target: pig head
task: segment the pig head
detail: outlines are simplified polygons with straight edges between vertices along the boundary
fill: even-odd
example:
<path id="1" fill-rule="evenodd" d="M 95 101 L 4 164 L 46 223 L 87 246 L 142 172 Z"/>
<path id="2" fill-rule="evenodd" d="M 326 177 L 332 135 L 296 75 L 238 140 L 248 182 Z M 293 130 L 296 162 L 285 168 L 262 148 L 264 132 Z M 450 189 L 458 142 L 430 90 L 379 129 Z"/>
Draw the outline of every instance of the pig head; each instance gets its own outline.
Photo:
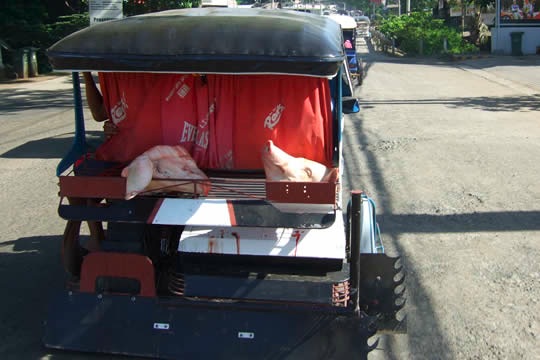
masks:
<path id="1" fill-rule="evenodd" d="M 145 189 L 151 181 L 153 176 L 154 166 L 148 155 L 142 154 L 136 158 L 126 167 L 122 170 L 121 175 L 122 177 L 126 178 L 126 194 L 125 199 L 128 200 L 134 197 Z"/>
<path id="2" fill-rule="evenodd" d="M 150 149 L 136 158 L 126 167 L 121 171 L 121 176 L 126 178 L 126 197 L 127 201 L 142 192 L 163 191 L 171 191 L 188 192 L 207 195 L 210 189 L 210 184 L 207 177 L 197 166 L 195 162 L 184 148 L 180 146 L 173 146 L 159 145 Z M 204 180 L 193 182 L 181 180 Z"/>
<path id="3" fill-rule="evenodd" d="M 322 164 L 311 160 L 299 157 L 294 157 L 288 154 L 278 147 L 270 140 L 268 140 L 262 150 L 262 160 L 267 181 L 282 181 L 305 182 L 336 182 L 338 178 L 338 171 L 334 168 L 329 168 Z"/>

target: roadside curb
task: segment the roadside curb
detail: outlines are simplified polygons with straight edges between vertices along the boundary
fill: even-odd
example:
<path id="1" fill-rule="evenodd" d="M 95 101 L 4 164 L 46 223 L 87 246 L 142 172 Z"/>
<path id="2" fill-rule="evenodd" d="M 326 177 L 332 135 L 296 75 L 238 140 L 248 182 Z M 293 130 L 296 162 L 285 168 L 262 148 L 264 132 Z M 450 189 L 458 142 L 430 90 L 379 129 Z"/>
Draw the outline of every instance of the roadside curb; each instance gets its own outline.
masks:
<path id="1" fill-rule="evenodd" d="M 404 52 L 395 47 L 394 52 L 390 49 L 377 51 L 390 56 L 397 57 L 420 58 L 431 58 L 435 59 L 437 58 L 445 60 L 451 62 L 456 62 L 470 60 L 477 60 L 481 59 L 492 58 L 493 56 L 489 54 L 478 54 L 458 55 L 454 55 L 448 54 L 440 56 L 425 56 L 419 55 L 413 56 L 409 56 Z"/>
<path id="2" fill-rule="evenodd" d="M 484 59 L 492 56 L 485 54 L 471 54 L 469 55 L 450 55 L 450 60 L 453 61 L 460 61 L 469 60 Z"/>

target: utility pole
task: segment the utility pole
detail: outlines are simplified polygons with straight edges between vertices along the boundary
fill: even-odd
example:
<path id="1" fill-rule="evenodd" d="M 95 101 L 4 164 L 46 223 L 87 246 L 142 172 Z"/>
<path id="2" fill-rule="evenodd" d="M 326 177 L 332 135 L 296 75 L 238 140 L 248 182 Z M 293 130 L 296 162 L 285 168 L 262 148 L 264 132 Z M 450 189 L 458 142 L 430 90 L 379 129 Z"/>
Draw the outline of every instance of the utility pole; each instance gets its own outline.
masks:
<path id="1" fill-rule="evenodd" d="M 501 9 L 501 1 L 499 0 L 495 0 L 496 6 L 495 26 L 495 30 L 494 34 L 492 31 L 493 38 L 492 36 L 492 44 L 491 53 L 498 53 L 500 52 L 498 46 L 499 46 L 500 28 L 500 14 L 499 16 Z"/>
<path id="2" fill-rule="evenodd" d="M 464 0 L 461 0 L 461 16 L 462 34 L 462 38 L 465 31 L 465 19 L 466 5 Z"/>

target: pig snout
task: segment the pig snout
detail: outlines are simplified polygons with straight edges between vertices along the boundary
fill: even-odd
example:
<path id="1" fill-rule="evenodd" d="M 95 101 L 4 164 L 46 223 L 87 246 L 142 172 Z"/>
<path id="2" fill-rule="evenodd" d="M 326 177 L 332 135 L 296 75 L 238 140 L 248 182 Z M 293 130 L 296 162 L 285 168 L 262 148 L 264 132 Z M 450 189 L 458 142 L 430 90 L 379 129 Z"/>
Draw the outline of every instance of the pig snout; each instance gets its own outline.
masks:
<path id="1" fill-rule="evenodd" d="M 140 156 L 134 160 L 131 164 L 122 170 L 121 175 L 122 177 L 126 178 L 126 194 L 125 199 L 127 200 L 131 199 L 144 190 L 149 183 L 151 182 L 153 173 L 153 164 L 151 160 L 146 156 Z"/>

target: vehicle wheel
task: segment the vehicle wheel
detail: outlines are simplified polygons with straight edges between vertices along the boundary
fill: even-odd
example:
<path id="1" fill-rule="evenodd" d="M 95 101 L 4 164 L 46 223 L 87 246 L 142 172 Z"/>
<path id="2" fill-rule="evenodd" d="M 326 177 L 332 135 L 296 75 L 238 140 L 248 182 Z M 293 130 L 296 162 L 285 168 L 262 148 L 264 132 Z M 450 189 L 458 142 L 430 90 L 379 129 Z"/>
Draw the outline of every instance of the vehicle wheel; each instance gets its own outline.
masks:
<path id="1" fill-rule="evenodd" d="M 84 242 L 85 246 L 81 245 L 81 236 L 80 236 L 82 221 L 68 220 L 64 232 L 61 253 L 62 262 L 67 273 L 77 278 L 80 277 L 81 268 L 83 257 L 91 251 L 99 250 L 101 241 L 105 238 L 102 222 L 87 221 L 87 224 L 90 235 Z M 87 203 L 94 203 L 92 199 L 69 198 L 68 200 L 71 205 L 81 205 Z"/>
<path id="2" fill-rule="evenodd" d="M 357 78 L 357 85 L 360 86 L 361 86 L 363 82 L 363 78 L 362 74 L 358 74 L 356 78 Z"/>
<path id="3" fill-rule="evenodd" d="M 81 221 L 68 220 L 64 231 L 61 255 L 64 268 L 66 272 L 76 278 L 80 277 L 82 261 L 84 256 L 88 251 L 82 247 L 79 242 L 81 223 Z"/>

